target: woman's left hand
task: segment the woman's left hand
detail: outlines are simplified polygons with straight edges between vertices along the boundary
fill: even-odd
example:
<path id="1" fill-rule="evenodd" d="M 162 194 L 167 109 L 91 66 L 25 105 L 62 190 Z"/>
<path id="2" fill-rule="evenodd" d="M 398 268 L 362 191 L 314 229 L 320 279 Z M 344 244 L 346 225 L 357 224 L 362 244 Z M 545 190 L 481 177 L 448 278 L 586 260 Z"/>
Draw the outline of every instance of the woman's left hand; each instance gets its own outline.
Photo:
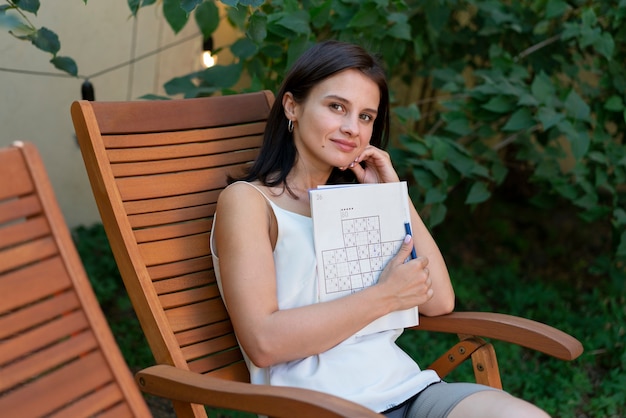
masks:
<path id="1" fill-rule="evenodd" d="M 392 164 L 389 154 L 385 151 L 370 145 L 368 145 L 349 168 L 353 171 L 359 183 L 381 183 L 398 182 L 399 178 Z M 361 166 L 361 162 L 365 162 L 365 167 Z"/>

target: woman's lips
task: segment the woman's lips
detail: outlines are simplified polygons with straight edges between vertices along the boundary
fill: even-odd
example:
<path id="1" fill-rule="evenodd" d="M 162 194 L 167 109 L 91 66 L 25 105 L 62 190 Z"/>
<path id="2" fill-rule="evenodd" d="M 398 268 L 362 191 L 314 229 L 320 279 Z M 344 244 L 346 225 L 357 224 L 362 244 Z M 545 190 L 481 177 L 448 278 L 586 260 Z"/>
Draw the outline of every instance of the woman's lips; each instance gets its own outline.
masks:
<path id="1" fill-rule="evenodd" d="M 357 148 L 357 146 L 354 142 L 345 140 L 341 140 L 333 139 L 332 142 L 335 143 L 338 148 L 342 151 L 346 152 L 350 152 L 355 151 L 353 150 Z"/>

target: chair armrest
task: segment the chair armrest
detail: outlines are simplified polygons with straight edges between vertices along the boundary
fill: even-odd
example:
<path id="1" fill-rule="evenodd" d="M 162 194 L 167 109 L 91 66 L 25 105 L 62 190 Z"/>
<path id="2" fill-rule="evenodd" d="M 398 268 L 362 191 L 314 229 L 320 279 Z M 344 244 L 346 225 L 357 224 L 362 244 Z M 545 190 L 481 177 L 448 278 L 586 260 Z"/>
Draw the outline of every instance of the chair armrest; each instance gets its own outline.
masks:
<path id="1" fill-rule="evenodd" d="M 489 338 L 515 344 L 541 352 L 562 360 L 575 360 L 583 351 L 583 346 L 577 339 L 555 328 L 539 322 L 511 315 L 487 312 L 454 312 L 446 315 L 432 317 L 420 316 L 420 324 L 412 329 L 420 330 L 468 335 Z"/>
<path id="2" fill-rule="evenodd" d="M 320 392 L 297 388 L 250 384 L 212 377 L 166 365 L 155 365 L 139 371 L 135 376 L 141 390 L 147 393 L 168 399 L 205 405 L 217 408 L 223 408 L 256 413 L 273 417 L 299 417 L 303 418 L 340 417 L 359 417 L 368 418 L 381 417 L 381 415 L 367 408 L 344 399 Z"/>

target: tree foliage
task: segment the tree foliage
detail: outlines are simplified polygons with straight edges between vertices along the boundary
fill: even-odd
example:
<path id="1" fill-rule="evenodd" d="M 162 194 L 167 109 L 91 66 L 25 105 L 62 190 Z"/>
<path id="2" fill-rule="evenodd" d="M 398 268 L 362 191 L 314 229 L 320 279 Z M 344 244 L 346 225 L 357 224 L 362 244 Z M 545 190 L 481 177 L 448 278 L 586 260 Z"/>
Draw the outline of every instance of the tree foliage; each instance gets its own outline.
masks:
<path id="1" fill-rule="evenodd" d="M 222 0 L 227 15 L 223 19 L 214 0 L 126 0 L 133 15 L 146 6 L 161 7 L 169 26 L 177 33 L 192 19 L 207 39 L 221 23 L 240 29 L 241 37 L 228 46 L 236 61 L 173 79 L 164 86 L 168 95 L 192 97 L 246 90 L 276 89 L 290 64 L 314 41 L 332 38 L 355 42 L 379 54 L 387 69 L 392 86 L 394 125 L 393 158 L 403 176 L 410 181 L 412 197 L 425 211 L 427 222 L 433 227 L 445 219 L 450 192 L 464 190 L 466 204 L 473 206 L 489 201 L 495 189 L 515 190 L 519 196 L 547 209 L 563 201 L 575 206 L 585 221 L 605 220 L 613 225 L 613 254 L 599 260 L 598 269 L 622 277 L 626 274 L 626 146 L 623 139 L 626 128 L 626 0 L 501 0 Z M 38 12 L 39 0 L 6 0 L 8 5 L 0 6 L 0 21 L 10 26 L 10 33 L 53 55 L 54 66 L 76 75 L 72 59 L 56 55 L 61 45 L 52 30 L 36 28 L 26 20 L 9 20 L 11 10 L 24 16 Z"/>
<path id="2" fill-rule="evenodd" d="M 286 0 L 278 1 L 227 1 L 227 21 L 243 34 L 229 46 L 237 61 L 227 66 L 219 66 L 170 81 L 166 86 L 168 93 L 192 97 L 220 92 L 227 93 L 247 75 L 246 90 L 269 89 L 275 91 L 287 68 L 312 42 L 332 38 L 359 43 L 381 56 L 391 79 L 396 132 L 393 152 L 400 171 L 411 182 L 412 196 L 426 211 L 429 224 L 434 227 L 445 219 L 447 199 L 453 189 L 465 189 L 467 205 L 477 205 L 490 199 L 495 188 L 516 188 L 517 195 L 547 209 L 564 200 L 578 208 L 578 212 L 585 221 L 604 219 L 613 223 L 613 254 L 598 267 L 623 278 L 626 255 L 626 159 L 626 72 L 626 0 L 593 1 L 537 0 L 511 1 L 479 0 Z M 179 1 L 187 19 L 195 6 L 196 14 L 211 1 Z M 196 19 L 199 26 L 215 24 L 208 20 Z M 181 20 L 171 26 L 179 28 L 185 23 Z M 182 14 L 170 17 L 183 19 Z"/>
<path id="3" fill-rule="evenodd" d="M 36 15 L 40 7 L 40 0 L 5 0 L 6 4 L 0 5 L 0 27 L 6 28 L 11 35 L 18 39 L 31 42 L 37 48 L 52 55 L 50 62 L 58 69 L 74 76 L 78 75 L 78 68 L 74 60 L 70 57 L 58 55 L 61 45 L 58 35 L 52 30 L 45 27 L 39 28 L 29 21 L 28 14 Z M 83 0 L 85 4 L 88 0 Z"/>

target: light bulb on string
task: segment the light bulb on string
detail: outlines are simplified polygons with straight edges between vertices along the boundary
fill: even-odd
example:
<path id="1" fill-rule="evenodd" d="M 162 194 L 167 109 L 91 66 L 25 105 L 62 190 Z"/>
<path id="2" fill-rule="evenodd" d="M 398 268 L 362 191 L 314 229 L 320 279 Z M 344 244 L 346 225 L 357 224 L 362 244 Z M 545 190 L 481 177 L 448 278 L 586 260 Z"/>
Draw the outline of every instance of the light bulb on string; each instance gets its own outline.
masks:
<path id="1" fill-rule="evenodd" d="M 83 100 L 94 101 L 95 101 L 95 93 L 94 88 L 91 82 L 87 79 L 86 78 L 81 87 L 81 95 Z"/>
<path id="2" fill-rule="evenodd" d="M 203 44 L 202 63 L 205 68 L 209 68 L 215 65 L 217 61 L 217 57 L 212 54 L 213 48 L 213 37 L 208 38 L 203 40 Z"/>

